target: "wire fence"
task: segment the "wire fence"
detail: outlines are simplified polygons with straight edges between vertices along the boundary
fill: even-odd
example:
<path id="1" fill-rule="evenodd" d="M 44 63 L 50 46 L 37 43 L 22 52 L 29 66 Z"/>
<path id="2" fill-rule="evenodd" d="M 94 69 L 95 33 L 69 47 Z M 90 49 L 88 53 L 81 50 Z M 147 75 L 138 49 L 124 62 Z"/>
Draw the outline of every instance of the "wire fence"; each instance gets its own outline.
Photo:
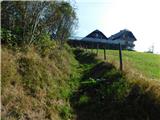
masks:
<path id="1" fill-rule="evenodd" d="M 85 50 L 90 49 L 91 49 L 92 53 L 94 48 L 95 50 L 96 48 L 96 52 L 97 56 L 98 54 L 99 49 L 103 49 L 103 52 L 104 60 L 108 59 L 107 58 L 106 49 L 111 48 L 113 48 L 119 50 L 119 68 L 122 72 L 123 68 L 123 64 L 122 55 L 122 48 L 121 43 L 113 43 L 112 41 L 112 43 L 108 40 L 107 39 L 91 38 L 76 37 L 72 38 L 74 37 L 70 38 L 69 43 L 72 47 L 76 47 L 77 49 L 77 47 L 85 49 Z"/>

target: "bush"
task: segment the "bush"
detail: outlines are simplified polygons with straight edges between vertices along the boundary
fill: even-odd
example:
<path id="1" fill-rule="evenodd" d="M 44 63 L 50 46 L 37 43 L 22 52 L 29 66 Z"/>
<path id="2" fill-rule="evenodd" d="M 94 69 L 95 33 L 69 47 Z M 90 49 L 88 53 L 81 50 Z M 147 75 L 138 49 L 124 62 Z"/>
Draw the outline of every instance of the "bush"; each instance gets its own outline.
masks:
<path id="1" fill-rule="evenodd" d="M 72 111 L 70 107 L 68 106 L 59 106 L 59 108 L 60 116 L 61 116 L 63 120 L 69 120 L 70 119 L 72 115 L 71 116 Z"/>
<path id="2" fill-rule="evenodd" d="M 44 56 L 48 55 L 50 52 L 51 51 L 56 47 L 56 43 L 49 38 L 51 37 L 47 34 L 44 34 L 42 35 L 37 39 L 35 43 L 36 47 L 36 48 L 41 55 Z"/>
<path id="3" fill-rule="evenodd" d="M 12 35 L 12 31 L 2 28 L 1 29 L 1 38 L 2 42 L 1 40 L 2 44 L 6 44 L 10 46 L 18 45 L 17 44 L 16 37 L 13 33 Z"/>

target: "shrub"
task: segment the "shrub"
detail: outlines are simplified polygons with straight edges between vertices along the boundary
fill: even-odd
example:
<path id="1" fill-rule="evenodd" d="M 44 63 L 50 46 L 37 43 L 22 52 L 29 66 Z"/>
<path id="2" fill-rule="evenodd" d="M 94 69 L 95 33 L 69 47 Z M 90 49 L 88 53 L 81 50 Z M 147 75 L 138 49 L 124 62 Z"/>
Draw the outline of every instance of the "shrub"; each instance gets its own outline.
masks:
<path id="1" fill-rule="evenodd" d="M 10 46 L 14 46 L 17 45 L 16 37 L 13 33 L 12 35 L 12 31 L 2 28 L 1 29 L 1 38 L 2 42 L 1 40 L 2 44 L 6 44 Z"/>
<path id="2" fill-rule="evenodd" d="M 50 52 L 51 51 L 56 47 L 56 43 L 49 38 L 51 37 L 47 34 L 43 34 L 36 40 L 35 44 L 36 46 L 36 48 L 41 55 L 44 56 L 48 55 Z"/>
<path id="3" fill-rule="evenodd" d="M 63 120 L 69 120 L 71 117 L 72 116 L 71 113 L 72 112 L 70 107 L 68 106 L 60 106 L 59 108 L 60 116 L 61 116 Z"/>

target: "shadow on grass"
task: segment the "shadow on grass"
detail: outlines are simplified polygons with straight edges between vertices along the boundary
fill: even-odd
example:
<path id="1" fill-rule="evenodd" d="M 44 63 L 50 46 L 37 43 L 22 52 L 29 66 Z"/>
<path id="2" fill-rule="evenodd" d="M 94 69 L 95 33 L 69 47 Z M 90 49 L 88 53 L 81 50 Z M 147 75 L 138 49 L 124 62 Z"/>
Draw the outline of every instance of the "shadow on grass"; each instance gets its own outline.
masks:
<path id="1" fill-rule="evenodd" d="M 82 49 L 75 49 L 74 52 L 76 60 L 78 60 L 80 64 L 93 64 L 97 62 L 99 60 L 95 59 L 96 55 L 97 54 L 86 52 Z"/>
<path id="2" fill-rule="evenodd" d="M 139 91 L 134 90 L 138 88 L 135 88 L 131 89 L 131 90 L 127 96 L 123 96 L 122 98 L 118 98 L 118 95 L 114 92 L 117 92 L 117 90 L 110 86 L 107 86 L 110 88 L 106 89 L 107 85 L 101 84 L 96 83 L 96 84 L 86 86 L 82 86 L 78 89 L 80 90 L 74 94 L 71 99 L 72 106 L 74 109 L 77 116 L 77 120 L 158 120 L 160 117 L 160 109 L 158 105 L 156 106 L 152 100 L 150 100 L 149 96 L 143 94 L 138 90 Z M 111 92 L 110 94 L 107 90 L 111 89 L 112 88 Z M 125 83 L 121 82 L 116 85 L 120 84 L 121 85 Z"/>
<path id="3" fill-rule="evenodd" d="M 139 87 L 135 85 L 131 85 L 126 82 L 125 80 L 125 76 L 121 72 L 116 70 L 114 66 L 109 63 L 101 62 L 93 67 L 85 73 L 82 80 L 81 85 L 78 90 L 74 93 L 73 94 L 70 99 L 71 106 L 72 106 L 76 115 L 76 119 L 79 120 L 158 120 L 160 117 L 160 105 L 156 105 L 149 95 L 141 91 Z M 83 56 L 81 59 L 77 58 L 83 63 L 87 61 L 86 60 L 82 60 Z"/>
<path id="4" fill-rule="evenodd" d="M 119 80 L 119 79 L 123 78 L 123 74 L 119 71 L 117 71 L 115 67 L 111 64 L 107 62 L 102 62 L 98 63 L 92 67 L 92 68 L 85 72 L 83 77 L 81 78 L 84 80 L 86 80 L 90 78 L 97 79 L 95 80 L 99 81 L 97 80 L 102 81 L 110 82 L 110 83 L 114 81 L 114 82 Z"/>

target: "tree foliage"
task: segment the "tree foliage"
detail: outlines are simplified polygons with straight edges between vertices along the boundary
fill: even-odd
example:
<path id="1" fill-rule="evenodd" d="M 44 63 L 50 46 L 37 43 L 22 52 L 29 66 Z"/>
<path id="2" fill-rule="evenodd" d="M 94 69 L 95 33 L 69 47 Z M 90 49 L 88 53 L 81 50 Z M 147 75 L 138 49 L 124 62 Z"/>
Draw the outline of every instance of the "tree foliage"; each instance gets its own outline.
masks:
<path id="1" fill-rule="evenodd" d="M 30 45 L 34 43 L 44 34 L 50 34 L 54 33 L 56 37 L 54 38 L 62 41 L 69 37 L 72 32 L 73 28 L 76 26 L 77 20 L 75 10 L 70 4 L 70 3 L 63 1 L 13 1 L 3 1 L 1 4 L 1 25 L 3 29 L 2 30 L 2 43 L 6 43 L 7 39 L 6 35 L 3 35 L 4 32 L 5 34 L 7 30 L 9 34 L 9 36 L 15 36 L 16 38 L 16 43 L 19 45 L 23 45 L 25 44 Z M 11 40 L 15 40 L 11 37 L 10 38 Z"/>

